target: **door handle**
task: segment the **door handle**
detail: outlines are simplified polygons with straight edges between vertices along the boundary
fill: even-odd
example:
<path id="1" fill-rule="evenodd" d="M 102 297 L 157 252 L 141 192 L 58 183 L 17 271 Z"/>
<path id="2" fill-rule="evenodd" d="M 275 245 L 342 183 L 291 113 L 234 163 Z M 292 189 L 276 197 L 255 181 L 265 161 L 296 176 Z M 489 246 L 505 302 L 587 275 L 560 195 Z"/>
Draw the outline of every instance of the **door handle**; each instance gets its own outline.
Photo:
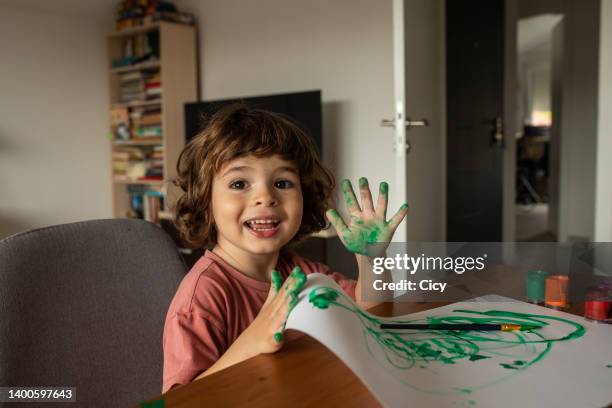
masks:
<path id="1" fill-rule="evenodd" d="M 504 140 L 503 127 L 503 121 L 502 117 L 496 117 L 493 121 L 493 128 L 492 135 L 491 144 L 496 145 L 502 148 L 504 147 L 503 144 Z"/>
<path id="2" fill-rule="evenodd" d="M 412 127 L 425 127 L 429 126 L 429 123 L 427 119 L 415 120 L 410 120 L 410 118 L 406 118 L 405 125 L 407 129 L 411 128 Z M 395 120 L 383 119 L 380 124 L 381 126 L 386 127 L 395 127 Z"/>
<path id="3" fill-rule="evenodd" d="M 406 118 L 405 123 L 406 129 L 408 130 L 412 127 L 425 127 L 430 125 L 427 119 L 415 120 L 410 120 L 410 118 Z M 386 119 L 382 119 L 380 125 L 384 127 L 391 127 L 395 128 L 395 120 Z M 406 138 L 404 147 L 406 152 L 410 152 L 411 148 L 411 142 Z"/>

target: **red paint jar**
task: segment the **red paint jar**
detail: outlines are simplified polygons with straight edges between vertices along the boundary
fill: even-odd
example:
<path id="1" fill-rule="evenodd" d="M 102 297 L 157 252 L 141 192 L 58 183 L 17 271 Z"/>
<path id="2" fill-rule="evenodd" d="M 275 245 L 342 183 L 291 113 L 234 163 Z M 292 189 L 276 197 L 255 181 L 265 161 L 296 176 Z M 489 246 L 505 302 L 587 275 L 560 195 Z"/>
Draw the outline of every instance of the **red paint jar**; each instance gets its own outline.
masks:
<path id="1" fill-rule="evenodd" d="M 612 292 L 606 289 L 594 288 L 589 288 L 586 293 L 585 300 L 585 308 L 584 317 L 588 320 L 599 322 L 605 321 L 611 317 L 612 309 Z"/>

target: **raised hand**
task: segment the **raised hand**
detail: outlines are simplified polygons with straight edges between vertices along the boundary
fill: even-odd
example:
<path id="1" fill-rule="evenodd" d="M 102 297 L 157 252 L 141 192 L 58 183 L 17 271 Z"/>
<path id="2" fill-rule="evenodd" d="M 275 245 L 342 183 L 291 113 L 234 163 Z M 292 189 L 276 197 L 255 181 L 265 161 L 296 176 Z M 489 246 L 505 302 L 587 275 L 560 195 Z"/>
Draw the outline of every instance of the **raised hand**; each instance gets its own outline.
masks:
<path id="1" fill-rule="evenodd" d="M 372 257 L 383 255 L 395 231 L 408 212 L 408 204 L 403 204 L 397 212 L 390 220 L 386 222 L 386 214 L 388 202 L 388 185 L 385 181 L 380 184 L 378 200 L 375 209 L 374 207 L 371 192 L 366 178 L 359 178 L 359 187 L 361 199 L 361 208 L 356 197 L 351 182 L 345 179 L 341 184 L 342 191 L 350 214 L 350 221 L 346 223 L 335 209 L 328 210 L 326 214 L 328 219 L 334 227 L 345 247 L 351 252 Z"/>

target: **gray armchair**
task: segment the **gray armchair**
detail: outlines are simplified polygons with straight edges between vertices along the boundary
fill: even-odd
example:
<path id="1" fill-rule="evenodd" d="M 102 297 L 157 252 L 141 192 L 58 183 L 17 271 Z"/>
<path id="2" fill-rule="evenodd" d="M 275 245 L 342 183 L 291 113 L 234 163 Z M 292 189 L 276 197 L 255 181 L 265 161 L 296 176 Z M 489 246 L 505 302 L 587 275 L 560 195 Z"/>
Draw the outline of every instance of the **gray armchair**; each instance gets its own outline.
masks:
<path id="1" fill-rule="evenodd" d="M 137 220 L 95 220 L 48 227 L 11 236 L 0 241 L 0 386 L 75 386 L 77 403 L 69 406 L 104 407 L 130 406 L 161 393 L 162 379 L 162 333 L 167 308 L 186 270 L 174 244 L 164 231 L 148 222 Z"/>

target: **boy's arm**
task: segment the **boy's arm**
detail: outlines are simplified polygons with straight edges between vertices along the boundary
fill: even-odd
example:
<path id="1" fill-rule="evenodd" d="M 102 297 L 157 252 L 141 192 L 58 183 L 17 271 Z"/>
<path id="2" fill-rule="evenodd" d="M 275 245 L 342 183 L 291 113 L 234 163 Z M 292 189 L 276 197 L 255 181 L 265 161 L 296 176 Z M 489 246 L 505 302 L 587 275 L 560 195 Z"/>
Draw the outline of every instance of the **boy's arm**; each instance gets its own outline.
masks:
<path id="1" fill-rule="evenodd" d="M 207 376 L 255 356 L 259 353 L 250 340 L 251 336 L 248 332 L 248 327 L 225 352 L 215 363 L 206 370 L 197 376 L 193 381 L 194 381 Z"/>
<path id="2" fill-rule="evenodd" d="M 373 296 L 373 284 L 374 280 L 380 280 L 383 282 L 392 282 L 391 273 L 386 270 L 381 274 L 374 274 L 372 266 L 373 262 L 373 258 L 362 255 L 356 254 L 359 273 L 355 290 L 356 302 L 362 309 L 369 309 L 387 301 L 382 294 L 379 300 L 372 300 Z M 367 288 L 365 291 L 361 288 Z M 364 292 L 368 293 L 367 297 Z"/>
<path id="3" fill-rule="evenodd" d="M 280 276 L 277 271 L 273 271 L 272 282 L 268 296 L 257 316 L 251 323 L 214 364 L 196 377 L 194 381 L 263 353 L 274 353 L 282 347 L 283 341 L 282 331 L 290 311 L 297 301 L 297 295 L 307 279 L 300 268 L 296 267 L 280 288 Z"/>

